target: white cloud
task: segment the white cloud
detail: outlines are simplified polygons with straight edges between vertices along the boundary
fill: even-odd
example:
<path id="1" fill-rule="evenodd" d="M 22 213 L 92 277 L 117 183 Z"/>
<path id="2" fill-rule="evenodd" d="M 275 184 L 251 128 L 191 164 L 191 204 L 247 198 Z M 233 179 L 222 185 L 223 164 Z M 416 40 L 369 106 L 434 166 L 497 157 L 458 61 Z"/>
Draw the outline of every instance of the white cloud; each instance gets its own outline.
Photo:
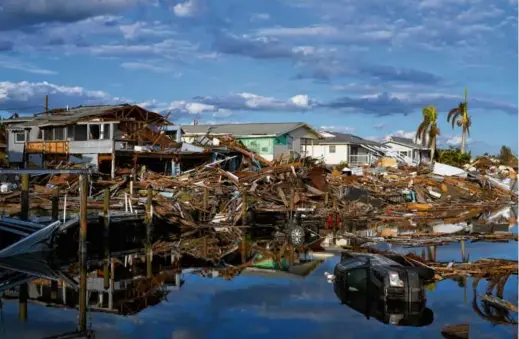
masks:
<path id="1" fill-rule="evenodd" d="M 51 70 L 40 68 L 34 65 L 9 58 L 0 58 L 0 68 L 23 71 L 24 72 L 43 75 L 53 75 L 58 73 Z"/>
<path id="2" fill-rule="evenodd" d="M 450 146 L 460 146 L 462 141 L 462 137 L 458 135 L 456 136 L 450 136 L 439 139 L 444 143 Z M 471 143 L 471 138 L 467 138 L 466 141 L 467 144 Z"/>
<path id="3" fill-rule="evenodd" d="M 201 0 L 186 0 L 185 2 L 176 4 L 173 8 L 173 11 L 176 16 L 181 17 L 191 17 L 195 16 L 200 12 L 202 3 L 201 4 Z"/>
<path id="4" fill-rule="evenodd" d="M 293 97 L 292 96 L 291 100 L 294 105 L 304 108 L 308 108 L 311 107 L 310 100 L 308 96 L 306 95 L 297 95 Z"/>
<path id="5" fill-rule="evenodd" d="M 58 85 L 46 82 L 32 82 L 24 81 L 16 83 L 15 82 L 0 82 L 0 108 L 35 107 L 43 107 L 45 94 L 49 96 L 49 105 L 52 107 L 59 107 L 83 105 L 104 104 L 113 104 L 127 102 L 122 98 L 114 97 L 103 91 L 98 91 L 88 90 L 82 87 L 76 86 L 72 86 Z"/>
<path id="6" fill-rule="evenodd" d="M 263 111 L 267 112 L 272 111 L 299 111 L 312 109 L 314 101 L 304 94 L 296 95 L 286 100 L 277 99 L 272 97 L 267 97 L 251 93 L 244 92 L 242 93 L 236 93 L 221 97 L 199 97 L 193 100 L 179 100 L 169 103 L 153 100 L 141 103 L 148 108 L 163 112 L 171 111 L 176 118 L 180 118 L 184 116 L 201 115 L 206 115 L 214 117 L 226 117 L 230 116 L 236 111 Z"/>
<path id="7" fill-rule="evenodd" d="M 236 95 L 240 98 L 244 99 L 244 103 L 245 107 L 253 109 L 266 109 L 273 110 L 280 109 L 278 110 L 293 109 L 308 109 L 312 107 L 312 103 L 310 98 L 306 95 L 301 94 L 293 96 L 289 101 L 285 101 L 276 99 L 272 97 L 266 97 L 250 93 L 239 93 Z"/>
<path id="8" fill-rule="evenodd" d="M 258 34 L 267 36 L 288 37 L 298 37 L 321 36 L 329 36 L 338 34 L 339 32 L 335 27 L 329 26 L 309 26 L 305 27 L 281 27 L 265 28 L 257 30 Z"/>
<path id="9" fill-rule="evenodd" d="M 144 22 L 139 21 L 134 23 L 128 24 L 120 24 L 119 28 L 125 39 L 129 39 L 129 40 L 141 37 L 153 37 L 170 36 L 176 34 L 171 28 L 166 25 L 158 23 L 154 23 Z"/>
<path id="10" fill-rule="evenodd" d="M 415 141 L 416 132 L 414 131 L 410 131 L 398 130 L 394 132 L 383 137 L 385 141 L 389 140 L 391 136 L 393 136 L 411 139 L 414 141 Z"/>
<path id="11" fill-rule="evenodd" d="M 320 126 L 319 129 L 321 131 L 340 132 L 347 133 L 353 133 L 355 132 L 355 128 L 348 126 L 344 126 L 328 125 L 324 125 L 326 126 Z"/>
<path id="12" fill-rule="evenodd" d="M 145 70 L 154 72 L 159 73 L 163 73 L 172 72 L 171 68 L 163 66 L 150 62 L 122 62 L 121 67 L 126 69 L 133 70 Z"/>
<path id="13" fill-rule="evenodd" d="M 379 123 L 374 125 L 373 124 L 373 128 L 379 130 L 385 129 L 384 128 L 388 125 L 384 123 Z"/>

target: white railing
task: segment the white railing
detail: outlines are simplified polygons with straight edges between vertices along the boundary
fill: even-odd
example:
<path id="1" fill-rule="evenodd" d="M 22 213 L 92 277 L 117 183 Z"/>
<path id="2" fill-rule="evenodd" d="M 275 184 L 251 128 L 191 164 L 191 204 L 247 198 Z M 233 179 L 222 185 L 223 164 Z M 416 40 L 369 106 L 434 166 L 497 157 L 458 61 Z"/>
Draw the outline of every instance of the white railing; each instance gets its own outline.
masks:
<path id="1" fill-rule="evenodd" d="M 372 155 L 370 154 L 366 154 L 364 155 L 350 155 L 349 157 L 348 164 L 350 167 L 361 166 L 365 164 L 370 164 L 370 165 L 374 163 L 376 158 Z"/>

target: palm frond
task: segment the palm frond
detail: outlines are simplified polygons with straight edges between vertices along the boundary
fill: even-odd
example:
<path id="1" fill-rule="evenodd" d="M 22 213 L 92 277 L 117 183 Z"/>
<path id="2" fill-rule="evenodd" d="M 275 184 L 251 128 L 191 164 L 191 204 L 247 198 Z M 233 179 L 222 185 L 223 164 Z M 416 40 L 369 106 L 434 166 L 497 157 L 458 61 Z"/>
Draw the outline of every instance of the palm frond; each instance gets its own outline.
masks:
<path id="1" fill-rule="evenodd" d="M 449 122 L 452 120 L 450 119 L 455 119 L 455 117 L 461 113 L 459 107 L 457 107 L 450 110 L 447 117 L 447 121 Z"/>

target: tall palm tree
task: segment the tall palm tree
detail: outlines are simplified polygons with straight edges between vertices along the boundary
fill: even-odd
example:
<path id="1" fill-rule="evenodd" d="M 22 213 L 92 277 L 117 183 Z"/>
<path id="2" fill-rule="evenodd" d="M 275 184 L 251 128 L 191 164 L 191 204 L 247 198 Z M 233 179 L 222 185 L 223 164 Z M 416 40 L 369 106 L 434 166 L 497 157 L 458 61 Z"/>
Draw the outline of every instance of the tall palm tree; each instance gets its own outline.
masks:
<path id="1" fill-rule="evenodd" d="M 467 135 L 470 136 L 471 119 L 468 114 L 468 99 L 467 101 L 468 94 L 468 90 L 469 89 L 465 88 L 465 98 L 464 102 L 459 103 L 458 107 L 454 108 L 450 110 L 447 117 L 447 121 L 452 123 L 453 130 L 455 123 L 462 128 L 461 152 L 465 154 L 466 147 L 466 143 Z"/>
<path id="2" fill-rule="evenodd" d="M 434 161 L 434 158 L 436 150 L 436 146 L 437 136 L 441 135 L 437 123 L 437 116 L 438 116 L 436 107 L 433 105 L 429 105 L 422 109 L 423 120 L 419 126 L 416 133 L 415 141 L 421 140 L 423 146 L 426 146 L 431 149 L 431 161 Z"/>

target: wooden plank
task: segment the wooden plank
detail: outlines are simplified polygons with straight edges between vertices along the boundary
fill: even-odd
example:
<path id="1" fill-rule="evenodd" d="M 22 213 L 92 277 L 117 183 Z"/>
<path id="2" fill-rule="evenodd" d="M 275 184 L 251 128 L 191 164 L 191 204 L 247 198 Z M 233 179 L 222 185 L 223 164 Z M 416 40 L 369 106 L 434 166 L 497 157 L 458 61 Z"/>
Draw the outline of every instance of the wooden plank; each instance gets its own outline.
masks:
<path id="1" fill-rule="evenodd" d="M 112 159 L 112 155 L 110 154 L 99 154 L 98 157 L 98 161 L 111 161 Z"/>

